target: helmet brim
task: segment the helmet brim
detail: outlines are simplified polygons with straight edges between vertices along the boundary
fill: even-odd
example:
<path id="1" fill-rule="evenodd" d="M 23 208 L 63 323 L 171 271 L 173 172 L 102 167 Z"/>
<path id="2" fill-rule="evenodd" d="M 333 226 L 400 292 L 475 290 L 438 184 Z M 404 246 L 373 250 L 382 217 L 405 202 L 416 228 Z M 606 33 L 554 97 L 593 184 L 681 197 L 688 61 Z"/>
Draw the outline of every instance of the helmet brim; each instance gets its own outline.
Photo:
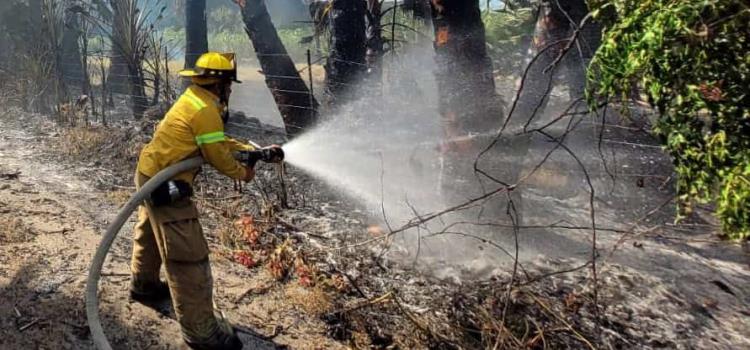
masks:
<path id="1" fill-rule="evenodd" d="M 184 69 L 179 72 L 179 74 L 180 76 L 189 78 L 192 77 L 198 77 L 203 75 L 199 73 L 192 69 Z"/>
<path id="2" fill-rule="evenodd" d="M 232 72 L 227 76 L 225 77 L 214 75 L 209 74 L 204 70 L 184 69 L 179 72 L 180 77 L 190 78 L 203 77 L 207 78 L 211 78 L 226 79 L 238 84 L 240 84 L 243 82 L 236 78 L 236 71 Z"/>

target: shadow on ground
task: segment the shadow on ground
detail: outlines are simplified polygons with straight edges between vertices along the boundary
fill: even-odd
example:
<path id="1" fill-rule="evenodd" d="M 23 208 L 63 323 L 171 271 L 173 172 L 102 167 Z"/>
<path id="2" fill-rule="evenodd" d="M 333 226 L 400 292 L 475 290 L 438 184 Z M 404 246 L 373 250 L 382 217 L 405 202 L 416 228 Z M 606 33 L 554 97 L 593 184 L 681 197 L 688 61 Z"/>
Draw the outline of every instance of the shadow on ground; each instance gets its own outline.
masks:
<path id="1" fill-rule="evenodd" d="M 41 348 L 74 349 L 94 349 L 85 315 L 85 307 L 83 297 L 83 279 L 71 277 L 58 284 L 45 283 L 54 276 L 45 276 L 37 265 L 27 264 L 20 268 L 13 276 L 8 284 L 0 287 L 0 330 L 0 349 L 30 349 Z M 189 349 L 176 335 L 164 328 L 176 328 L 175 324 L 165 327 L 165 323 L 175 323 L 173 314 L 168 305 L 159 308 L 163 314 L 155 319 L 151 317 L 140 317 L 146 307 L 131 303 L 123 308 L 135 311 L 132 316 L 119 314 L 107 302 L 103 302 L 101 315 L 103 326 L 111 344 L 116 349 Z M 245 344 L 245 349 L 283 349 L 284 347 L 263 339 L 255 332 L 242 326 L 240 336 Z M 112 293 L 113 285 L 109 285 L 102 293 L 107 294 Z"/>

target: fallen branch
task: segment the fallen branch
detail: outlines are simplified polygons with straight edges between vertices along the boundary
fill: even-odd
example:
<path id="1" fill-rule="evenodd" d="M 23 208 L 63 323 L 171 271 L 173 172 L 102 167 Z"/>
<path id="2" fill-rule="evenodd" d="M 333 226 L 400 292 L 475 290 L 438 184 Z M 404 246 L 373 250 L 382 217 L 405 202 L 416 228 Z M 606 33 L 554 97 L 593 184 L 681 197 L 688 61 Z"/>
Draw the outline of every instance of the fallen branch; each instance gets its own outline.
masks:
<path id="1" fill-rule="evenodd" d="M 398 308 L 407 318 L 411 322 L 420 330 L 429 336 L 440 340 L 446 343 L 457 347 L 458 346 L 445 336 L 441 334 L 432 331 L 428 326 L 423 324 L 420 320 L 402 305 L 398 298 L 394 293 L 391 299 Z"/>
<path id="2" fill-rule="evenodd" d="M 550 315 L 554 317 L 566 326 L 567 330 L 574 334 L 575 336 L 591 350 L 596 350 L 596 348 L 582 335 L 577 331 L 562 317 L 552 310 L 542 301 L 532 294 L 528 294 L 532 299 Z"/>
<path id="3" fill-rule="evenodd" d="M 34 320 L 19 328 L 19 332 L 23 332 L 31 327 L 35 325 L 39 322 L 39 319 L 34 319 Z"/>

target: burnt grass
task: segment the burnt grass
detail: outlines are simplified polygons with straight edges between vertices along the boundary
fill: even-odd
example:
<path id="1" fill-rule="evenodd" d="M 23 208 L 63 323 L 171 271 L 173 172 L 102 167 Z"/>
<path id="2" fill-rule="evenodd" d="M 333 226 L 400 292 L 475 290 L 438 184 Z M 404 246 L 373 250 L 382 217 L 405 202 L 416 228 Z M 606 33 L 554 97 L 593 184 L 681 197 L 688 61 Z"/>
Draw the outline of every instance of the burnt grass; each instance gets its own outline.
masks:
<path id="1" fill-rule="evenodd" d="M 354 348 L 395 349 L 491 349 L 681 348 L 690 343 L 665 315 L 647 312 L 630 304 L 653 290 L 661 282 L 628 268 L 612 264 L 608 268 L 608 274 L 593 285 L 590 266 L 580 266 L 586 262 L 576 259 L 537 259 L 514 274 L 512 262 L 502 267 L 490 277 L 473 277 L 468 270 L 464 278 L 438 278 L 431 267 L 382 258 L 383 243 L 359 244 L 374 238 L 366 232 L 368 220 L 355 204 L 332 195 L 326 186 L 291 168 L 287 168 L 282 182 L 275 167 L 262 166 L 256 181 L 237 194 L 232 182 L 205 166 L 196 189 L 206 232 L 231 231 L 234 222 L 244 214 L 254 217 L 261 234 L 258 242 L 250 243 L 235 234 L 234 239 L 216 244 L 219 239 L 214 237 L 212 246 L 232 258 L 236 250 L 246 250 L 258 258 L 250 272 L 259 271 L 274 263 L 273 252 L 286 242 L 292 257 L 278 260 L 284 271 L 278 283 L 301 283 L 306 288 L 319 290 L 330 304 L 313 315 L 325 325 L 325 336 Z M 76 165 L 73 170 L 90 179 L 105 191 L 130 190 L 137 153 L 149 139 L 156 121 L 117 122 L 107 127 L 85 127 L 87 132 L 100 133 L 105 137 L 74 136 L 67 127 L 60 127 L 43 116 L 25 115 L 20 126 L 44 135 L 51 153 L 39 156 L 50 161 L 64 161 Z M 237 135 L 265 144 L 284 142 L 279 128 L 261 124 L 255 120 L 241 118 L 234 123 L 253 127 L 229 129 Z M 680 299 L 657 294 L 650 303 L 663 306 L 665 313 L 686 307 Z M 71 142 L 81 142 L 74 148 L 59 146 Z M 596 287 L 598 304 L 593 303 Z M 561 270 L 573 270 L 566 273 L 554 274 Z"/>

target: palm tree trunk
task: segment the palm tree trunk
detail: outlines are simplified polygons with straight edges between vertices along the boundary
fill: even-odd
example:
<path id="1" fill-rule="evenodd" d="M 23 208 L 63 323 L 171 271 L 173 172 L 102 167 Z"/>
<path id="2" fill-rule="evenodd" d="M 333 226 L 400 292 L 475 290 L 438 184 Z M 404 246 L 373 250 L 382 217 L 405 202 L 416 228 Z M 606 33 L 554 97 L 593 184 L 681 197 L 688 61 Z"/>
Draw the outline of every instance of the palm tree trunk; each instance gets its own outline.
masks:
<path id="1" fill-rule="evenodd" d="M 382 17 L 381 4 L 381 0 L 367 0 L 367 14 L 366 43 L 366 58 L 367 68 L 369 69 L 368 78 L 372 81 L 378 84 L 382 83 L 382 59 L 384 48 L 382 34 L 381 21 Z"/>
<path id="2" fill-rule="evenodd" d="M 318 102 L 310 95 L 310 91 L 302 79 L 286 49 L 281 41 L 268 13 L 263 0 L 247 0 L 242 8 L 242 14 L 248 36 L 254 47 L 264 75 L 266 84 L 273 96 L 284 122 L 287 134 L 291 137 L 295 136 L 315 124 L 318 116 L 317 112 Z"/>
<path id="3" fill-rule="evenodd" d="M 492 63 L 487 53 L 484 28 L 478 0 L 432 0 L 432 15 L 435 34 L 436 68 L 436 78 L 438 85 L 441 112 L 447 137 L 461 136 L 467 133 L 483 133 L 499 128 L 502 120 L 502 106 L 499 98 L 496 94 Z"/>
<path id="4" fill-rule="evenodd" d="M 364 0 L 333 0 L 329 14 L 329 21 L 331 36 L 330 51 L 326 66 L 326 86 L 327 104 L 334 106 L 340 105 L 351 98 L 354 88 L 366 70 L 366 27 L 365 23 L 366 11 L 366 4 Z"/>
<path id="5" fill-rule="evenodd" d="M 130 91 L 133 116 L 137 120 L 142 119 L 144 113 L 149 106 L 149 102 L 145 92 L 145 81 L 144 81 L 142 68 L 133 64 L 128 65 Z"/>
<path id="6" fill-rule="evenodd" d="M 80 48 L 79 43 L 79 38 L 81 34 L 80 24 L 78 15 L 74 13 L 66 11 L 64 17 L 65 27 L 63 28 L 61 67 L 64 80 L 68 86 L 81 86 L 81 93 L 85 94 L 84 90 L 86 89 Z"/>
<path id="7" fill-rule="evenodd" d="M 111 53 L 109 70 L 108 74 L 109 78 L 109 88 L 111 92 L 123 94 L 129 94 L 131 90 L 127 54 L 124 44 L 126 41 L 126 29 L 123 25 L 124 22 L 122 10 L 125 5 L 115 3 L 116 0 L 110 0 L 111 6 L 113 13 L 113 25 L 111 39 Z"/>

